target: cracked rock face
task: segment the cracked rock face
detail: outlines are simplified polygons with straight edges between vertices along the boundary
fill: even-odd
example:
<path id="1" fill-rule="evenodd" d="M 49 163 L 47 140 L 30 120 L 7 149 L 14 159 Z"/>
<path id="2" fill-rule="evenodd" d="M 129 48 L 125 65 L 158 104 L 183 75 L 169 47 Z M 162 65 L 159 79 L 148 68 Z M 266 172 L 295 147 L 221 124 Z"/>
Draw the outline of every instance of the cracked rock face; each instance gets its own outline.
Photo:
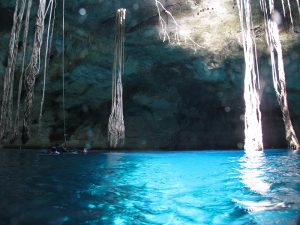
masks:
<path id="1" fill-rule="evenodd" d="M 166 9 L 172 13 L 180 26 L 178 32 L 181 43 L 174 43 L 174 36 L 176 32 L 174 21 L 163 12 L 161 13 L 167 24 L 167 31 L 172 43 L 162 41 L 163 35 L 159 22 L 155 0 L 130 0 L 122 1 L 100 0 L 66 0 L 65 40 L 65 89 L 66 123 L 69 146 L 81 148 L 89 142 L 95 148 L 107 148 L 107 125 L 111 107 L 111 77 L 113 61 L 115 11 L 121 7 L 127 9 L 126 22 L 124 93 L 124 116 L 126 131 L 125 149 L 234 149 L 243 147 L 244 131 L 243 115 L 244 111 L 243 93 L 244 61 L 241 43 L 238 10 L 234 0 L 217 1 L 199 0 L 168 0 L 162 1 Z M 41 133 L 37 134 L 39 107 L 42 91 L 42 72 L 37 81 L 35 90 L 31 137 L 26 147 L 44 147 L 63 143 L 62 78 L 62 1 L 58 1 L 53 43 L 46 86 L 45 108 Z M 253 17 L 257 42 L 261 82 L 261 106 L 263 121 L 264 143 L 266 147 L 286 147 L 284 127 L 272 84 L 270 60 L 265 41 L 264 25 L 258 3 L 253 6 Z M 280 28 L 283 48 L 290 110 L 296 133 L 300 136 L 300 64 L 299 18 L 296 6 L 292 5 L 294 12 L 294 30 L 290 29 L 289 18 L 283 18 Z M 11 26 L 15 1 L 1 1 L 0 8 L 0 88 L 2 89 Z M 30 42 L 28 51 L 30 53 L 37 5 L 34 5 L 31 17 Z M 20 66 L 16 71 L 16 80 L 20 75 Z M 281 5 L 275 2 L 281 14 Z M 192 41 L 199 45 L 197 48 Z"/>

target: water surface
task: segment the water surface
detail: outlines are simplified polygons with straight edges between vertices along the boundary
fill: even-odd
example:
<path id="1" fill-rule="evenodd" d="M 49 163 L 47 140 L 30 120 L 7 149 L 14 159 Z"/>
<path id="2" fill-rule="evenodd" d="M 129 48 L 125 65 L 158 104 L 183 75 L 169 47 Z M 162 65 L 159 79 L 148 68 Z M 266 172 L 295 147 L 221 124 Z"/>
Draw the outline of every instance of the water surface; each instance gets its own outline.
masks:
<path id="1" fill-rule="evenodd" d="M 271 150 L 261 154 L 247 156 L 241 151 L 162 152 L 112 153 L 101 153 L 53 155 L 43 154 L 37 151 L 0 150 L 0 218 L 1 224 L 51 224 L 55 225 L 68 224 L 207 224 L 298 224 L 300 213 L 300 162 L 299 153 L 294 153 L 284 150 Z"/>

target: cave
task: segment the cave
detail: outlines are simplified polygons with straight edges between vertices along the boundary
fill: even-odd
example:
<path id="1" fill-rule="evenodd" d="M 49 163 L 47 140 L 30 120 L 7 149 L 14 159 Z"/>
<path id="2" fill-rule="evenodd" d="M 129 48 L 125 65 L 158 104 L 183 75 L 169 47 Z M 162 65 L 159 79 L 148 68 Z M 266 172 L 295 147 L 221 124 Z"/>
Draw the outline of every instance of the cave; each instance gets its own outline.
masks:
<path id="1" fill-rule="evenodd" d="M 59 0 L 0 0 L 0 107 L 0 153 L 1 201 L 0 223 L 9 224 L 218 224 L 300 224 L 299 156 L 300 112 L 300 17 L 299 0 L 225 0 L 221 1 L 195 0 Z"/>

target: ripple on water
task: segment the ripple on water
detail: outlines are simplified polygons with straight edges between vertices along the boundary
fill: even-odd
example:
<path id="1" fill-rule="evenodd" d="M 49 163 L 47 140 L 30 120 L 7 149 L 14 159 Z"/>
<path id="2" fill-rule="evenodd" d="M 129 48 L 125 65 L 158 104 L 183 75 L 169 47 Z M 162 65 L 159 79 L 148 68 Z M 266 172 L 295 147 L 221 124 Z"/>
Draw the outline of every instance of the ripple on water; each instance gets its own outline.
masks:
<path id="1" fill-rule="evenodd" d="M 240 152 L 228 151 L 200 152 L 142 153 L 122 153 L 54 156 L 39 155 L 34 152 L 30 152 L 6 151 L 0 151 L 0 209 L 0 220 L 5 224 L 125 224 L 213 224 L 256 224 L 260 225 L 271 224 L 297 224 L 297 217 L 300 213 L 300 161 L 298 155 L 291 155 L 286 151 L 271 151 L 251 157 Z"/>

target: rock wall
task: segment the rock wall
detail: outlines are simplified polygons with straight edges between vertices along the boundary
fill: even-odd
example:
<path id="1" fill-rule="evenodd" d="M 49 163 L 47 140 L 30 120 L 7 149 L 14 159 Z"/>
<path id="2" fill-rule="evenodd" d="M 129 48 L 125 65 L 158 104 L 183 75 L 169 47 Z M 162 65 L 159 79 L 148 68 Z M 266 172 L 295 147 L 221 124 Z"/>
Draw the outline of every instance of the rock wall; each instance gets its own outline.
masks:
<path id="1" fill-rule="evenodd" d="M 168 10 L 172 12 L 181 27 L 179 34 L 181 38 L 180 44 L 163 42 L 154 0 L 129 0 L 123 1 L 99 0 L 77 1 L 66 0 L 65 56 L 66 120 L 68 145 L 80 148 L 87 144 L 87 139 L 92 139 L 93 148 L 107 148 L 107 126 L 111 103 L 111 72 L 113 61 L 115 12 L 118 7 L 127 8 L 125 52 L 124 97 L 124 115 L 126 131 L 126 143 L 124 147 L 128 149 L 231 149 L 242 148 L 244 136 L 243 114 L 244 110 L 243 93 L 244 58 L 240 38 L 240 31 L 237 7 L 235 1 L 229 0 L 211 2 L 207 0 L 170 0 L 162 1 Z M 38 79 L 35 90 L 31 137 L 26 147 L 45 147 L 63 143 L 62 87 L 62 68 L 61 64 L 62 50 L 62 8 L 60 0 L 57 7 L 53 49 L 51 54 L 42 127 L 42 132 L 37 133 L 39 108 L 42 90 L 42 74 Z M 265 41 L 262 17 L 258 3 L 253 3 L 255 31 L 257 40 L 261 78 L 261 90 L 264 142 L 266 147 L 286 147 L 283 123 L 271 81 L 271 71 L 269 56 Z M 281 35 L 283 46 L 291 116 L 296 132 L 300 137 L 300 65 L 299 16 L 294 9 L 294 31 L 290 27 L 288 18 L 284 18 L 281 27 Z M 13 1 L 0 1 L 0 61 L 0 88 L 2 88 L 14 3 Z M 175 31 L 171 18 L 162 13 L 168 24 L 168 32 L 172 39 Z M 189 34 L 192 39 L 202 47 L 197 48 L 189 41 L 184 39 L 184 34 Z M 32 12 L 30 36 L 33 36 L 35 16 Z M 16 78 L 20 75 L 19 68 L 16 72 Z M 17 146 L 17 142 L 9 146 Z M 28 52 L 32 52 L 29 45 Z"/>

